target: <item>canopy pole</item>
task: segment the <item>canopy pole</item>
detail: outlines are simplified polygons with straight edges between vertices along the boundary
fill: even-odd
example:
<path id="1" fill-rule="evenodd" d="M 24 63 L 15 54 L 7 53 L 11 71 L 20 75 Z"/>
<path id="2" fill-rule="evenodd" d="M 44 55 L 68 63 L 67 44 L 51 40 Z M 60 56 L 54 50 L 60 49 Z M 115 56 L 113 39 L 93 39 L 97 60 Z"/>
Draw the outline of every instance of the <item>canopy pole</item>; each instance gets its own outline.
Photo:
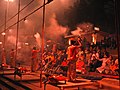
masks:
<path id="1" fill-rule="evenodd" d="M 42 63 L 44 50 L 44 36 L 45 24 L 45 1 L 47 0 L 44 0 L 43 5 L 43 16 L 42 29 L 42 44 L 41 48 L 42 46 L 41 55 L 41 63 L 40 76 L 40 88 L 42 88 L 42 65 L 43 67 Z"/>

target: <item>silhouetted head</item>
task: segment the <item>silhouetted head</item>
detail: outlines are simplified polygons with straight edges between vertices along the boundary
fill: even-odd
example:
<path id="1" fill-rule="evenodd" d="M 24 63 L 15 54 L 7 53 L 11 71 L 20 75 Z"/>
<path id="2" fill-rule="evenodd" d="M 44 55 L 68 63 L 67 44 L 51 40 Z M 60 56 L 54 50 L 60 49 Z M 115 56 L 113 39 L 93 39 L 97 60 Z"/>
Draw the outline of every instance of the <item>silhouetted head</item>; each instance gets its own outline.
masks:
<path id="1" fill-rule="evenodd" d="M 71 40 L 71 45 L 75 45 L 76 41 L 75 40 Z"/>
<path id="2" fill-rule="evenodd" d="M 36 47 L 33 47 L 34 50 L 36 50 Z"/>

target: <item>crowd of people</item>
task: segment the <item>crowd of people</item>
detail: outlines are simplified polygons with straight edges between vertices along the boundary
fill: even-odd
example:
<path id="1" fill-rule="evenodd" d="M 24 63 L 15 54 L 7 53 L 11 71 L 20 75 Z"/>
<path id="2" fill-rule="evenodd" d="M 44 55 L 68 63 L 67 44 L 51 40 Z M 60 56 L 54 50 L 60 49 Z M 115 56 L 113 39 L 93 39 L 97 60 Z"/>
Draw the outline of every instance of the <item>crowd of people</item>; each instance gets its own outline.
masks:
<path id="1" fill-rule="evenodd" d="M 62 71 L 63 75 L 68 76 L 68 77 L 70 80 L 75 78 L 76 74 L 76 72 L 84 74 L 84 73 L 91 72 L 103 73 L 106 74 L 116 75 L 120 74 L 118 72 L 119 65 L 118 67 L 118 57 L 113 57 L 110 52 L 107 51 L 108 48 L 111 48 L 111 46 L 107 44 L 99 44 L 93 45 L 95 44 L 88 45 L 87 43 L 86 47 L 83 46 L 82 41 L 78 42 L 79 38 L 77 41 L 73 40 L 71 40 L 71 45 L 70 45 L 64 50 L 57 49 L 57 50 L 53 52 L 51 51 L 53 50 L 49 51 L 46 50 L 42 56 L 43 57 L 42 59 L 43 69 L 45 72 L 46 70 L 48 74 L 50 70 L 53 70 L 54 73 L 58 68 L 58 65 Z M 37 68 L 35 71 L 38 70 Z"/>
<path id="2" fill-rule="evenodd" d="M 105 39 L 100 41 L 102 42 L 98 43 L 98 41 L 96 44 L 87 42 L 86 38 L 82 39 L 80 38 L 82 37 L 78 37 L 75 41 L 75 39 L 71 40 L 71 44 L 66 47 L 68 48 L 63 49 L 59 49 L 55 47 L 54 50 L 52 49 L 47 50 L 46 48 L 42 54 L 40 53 L 42 52 L 35 47 L 33 47 L 33 49 L 31 53 L 31 72 L 36 72 L 36 71 L 41 69 L 47 73 L 61 73 L 65 76 L 68 76 L 69 80 L 74 80 L 76 76 L 76 73 L 79 73 L 84 74 L 88 72 L 94 72 L 108 74 L 115 75 L 119 75 L 118 69 L 119 71 L 118 57 L 113 57 L 111 53 L 107 51 L 109 50 L 107 49 L 115 49 L 116 47 L 116 43 L 113 39 L 107 38 L 103 38 Z M 10 65 L 11 67 L 15 67 L 15 50 L 13 49 L 11 49 L 10 56 Z M 56 71 L 59 70 L 58 72 Z"/>

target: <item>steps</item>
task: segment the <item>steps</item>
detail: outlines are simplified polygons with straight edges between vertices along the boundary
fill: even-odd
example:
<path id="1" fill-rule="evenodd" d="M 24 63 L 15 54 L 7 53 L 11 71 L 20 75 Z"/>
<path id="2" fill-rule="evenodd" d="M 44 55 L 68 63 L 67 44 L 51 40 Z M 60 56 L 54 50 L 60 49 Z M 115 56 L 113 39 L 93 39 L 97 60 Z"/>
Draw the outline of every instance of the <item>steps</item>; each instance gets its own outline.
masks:
<path id="1" fill-rule="evenodd" d="M 20 83 L 14 81 L 1 75 L 0 76 L 0 89 L 3 90 L 31 90 L 31 89 L 25 86 L 20 84 Z"/>
<path id="2" fill-rule="evenodd" d="M 0 83 L 5 87 L 11 90 L 17 90 L 19 87 L 19 90 L 23 90 L 24 89 L 20 87 L 11 82 L 4 78 L 0 78 Z"/>
<path id="3" fill-rule="evenodd" d="M 10 90 L 2 84 L 0 83 L 0 90 Z M 1 82 L 1 81 L 0 81 Z"/>

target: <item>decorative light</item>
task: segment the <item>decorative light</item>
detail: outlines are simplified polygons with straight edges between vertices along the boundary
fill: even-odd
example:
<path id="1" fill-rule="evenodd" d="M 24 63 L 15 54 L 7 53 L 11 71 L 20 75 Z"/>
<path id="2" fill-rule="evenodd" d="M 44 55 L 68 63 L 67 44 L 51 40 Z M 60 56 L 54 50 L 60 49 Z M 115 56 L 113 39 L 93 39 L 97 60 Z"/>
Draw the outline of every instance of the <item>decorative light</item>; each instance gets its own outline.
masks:
<path id="1" fill-rule="evenodd" d="M 94 30 L 99 31 L 101 30 L 97 27 L 94 27 Z"/>
<path id="2" fill-rule="evenodd" d="M 3 37 L 6 33 L 4 32 L 2 33 Z"/>
<path id="3" fill-rule="evenodd" d="M 29 45 L 29 43 L 25 43 L 25 45 Z"/>
<path id="4" fill-rule="evenodd" d="M 9 32 L 12 32 L 12 29 L 9 29 Z"/>
<path id="5" fill-rule="evenodd" d="M 0 46 L 2 43 L 3 42 L 0 42 Z"/>
<path id="6" fill-rule="evenodd" d="M 19 46 L 18 49 L 19 49 L 23 48 Z"/>
<path id="7" fill-rule="evenodd" d="M 28 23 L 28 21 L 25 17 L 24 19 L 24 22 L 27 23 Z"/>
<path id="8" fill-rule="evenodd" d="M 10 2 L 14 2 L 14 0 L 4 0 Z"/>

